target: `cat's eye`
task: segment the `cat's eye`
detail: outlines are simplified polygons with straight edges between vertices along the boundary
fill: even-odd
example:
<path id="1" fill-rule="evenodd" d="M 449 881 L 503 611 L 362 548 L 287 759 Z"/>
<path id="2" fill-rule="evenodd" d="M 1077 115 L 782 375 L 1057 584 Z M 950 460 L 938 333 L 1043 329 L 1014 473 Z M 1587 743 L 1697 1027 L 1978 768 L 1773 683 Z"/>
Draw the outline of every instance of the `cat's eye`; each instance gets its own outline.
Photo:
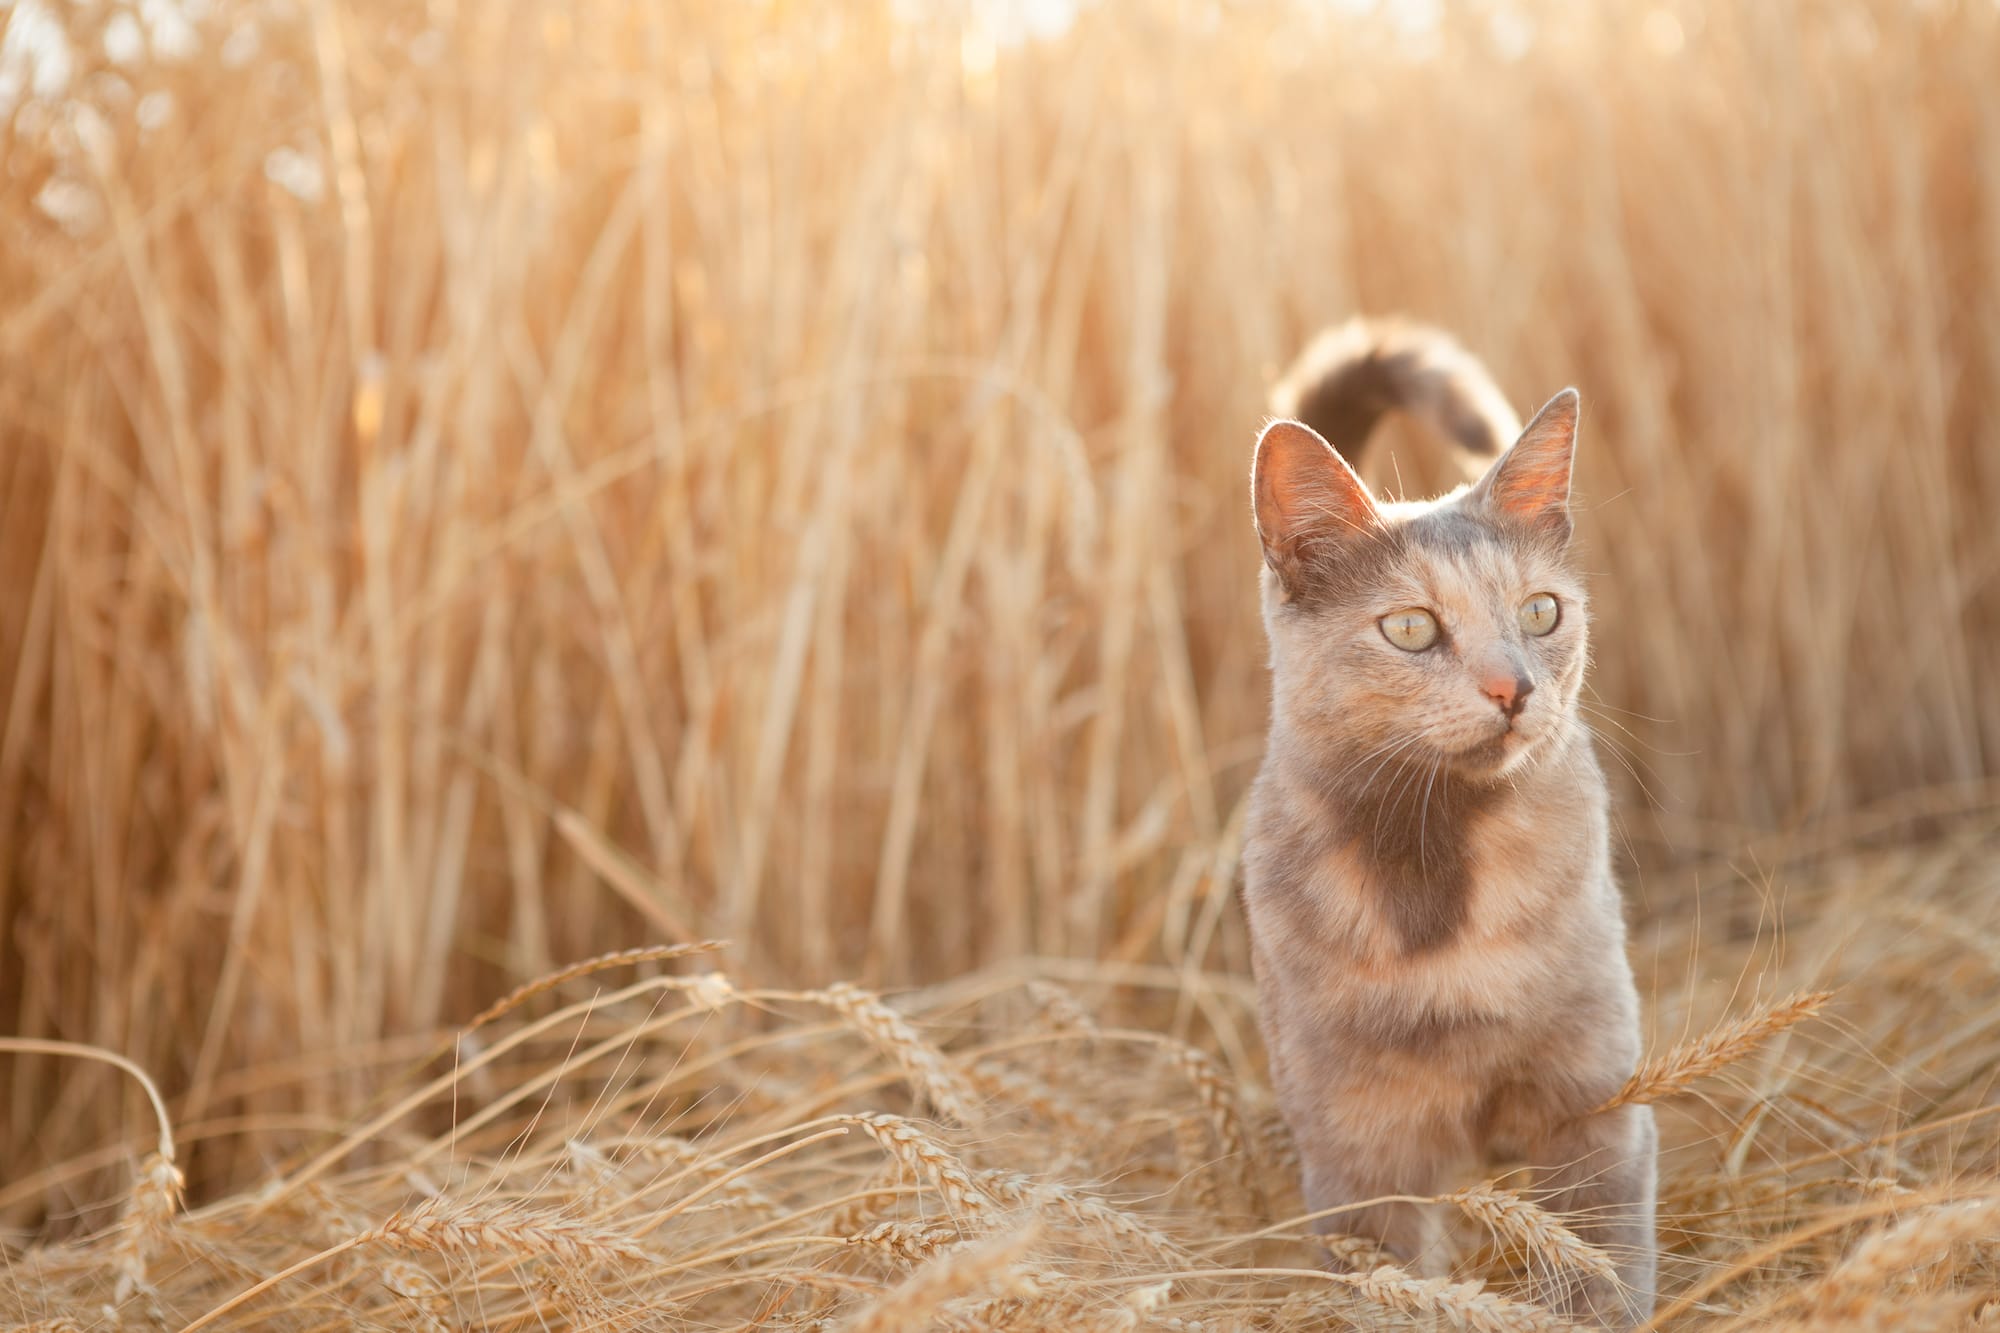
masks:
<path id="1" fill-rule="evenodd" d="M 1423 651 L 1433 645 L 1439 637 L 1439 626 L 1434 616 L 1428 611 L 1418 608 L 1406 608 L 1381 617 L 1379 624 L 1384 635 L 1394 646 L 1409 652 Z"/>
<path id="2" fill-rule="evenodd" d="M 1560 621 L 1560 606 L 1553 594 L 1537 593 L 1521 604 L 1518 614 L 1519 624 L 1526 634 L 1537 637 L 1549 634 Z"/>

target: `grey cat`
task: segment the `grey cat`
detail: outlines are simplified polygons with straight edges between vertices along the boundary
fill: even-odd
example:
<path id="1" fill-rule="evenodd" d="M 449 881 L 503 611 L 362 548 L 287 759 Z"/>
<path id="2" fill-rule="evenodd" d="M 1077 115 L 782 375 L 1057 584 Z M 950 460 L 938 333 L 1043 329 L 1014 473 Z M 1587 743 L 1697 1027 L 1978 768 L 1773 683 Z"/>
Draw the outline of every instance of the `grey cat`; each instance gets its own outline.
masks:
<path id="1" fill-rule="evenodd" d="M 1280 418 L 1263 431 L 1251 476 L 1274 689 L 1269 744 L 1248 808 L 1243 898 L 1274 1087 L 1301 1154 L 1306 1204 L 1315 1211 L 1392 1195 L 1432 1195 L 1456 1167 L 1477 1155 L 1522 1154 L 1534 1167 L 1543 1203 L 1614 1259 L 1620 1280 L 1553 1276 L 1545 1298 L 1568 1314 L 1619 1327 L 1644 1321 L 1654 1304 L 1657 1134 L 1649 1107 L 1598 1110 L 1633 1071 L 1639 1054 L 1638 1003 L 1608 851 L 1607 790 L 1576 702 L 1588 661 L 1586 590 L 1570 549 L 1569 489 L 1580 398 L 1564 389 L 1523 429 L 1482 366 L 1443 334 L 1422 327 L 1355 323 L 1321 337 L 1278 387 L 1273 406 L 1322 428 Z M 1478 479 L 1428 502 L 1378 502 L 1349 463 L 1388 409 L 1406 409 L 1456 444 Z M 1382 1202 L 1321 1220 L 1321 1229 L 1368 1235 L 1423 1272 L 1445 1263 L 1433 1209 Z"/>

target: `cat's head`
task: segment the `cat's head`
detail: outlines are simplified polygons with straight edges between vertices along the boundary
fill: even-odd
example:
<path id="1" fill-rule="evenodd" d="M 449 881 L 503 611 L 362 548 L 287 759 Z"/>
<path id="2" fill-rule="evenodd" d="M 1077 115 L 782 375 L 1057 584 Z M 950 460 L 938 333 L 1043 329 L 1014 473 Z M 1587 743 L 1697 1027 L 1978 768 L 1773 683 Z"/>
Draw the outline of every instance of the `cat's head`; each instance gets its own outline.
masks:
<path id="1" fill-rule="evenodd" d="M 1478 482 L 1432 501 L 1379 502 L 1344 460 L 1315 432 L 1294 420 L 1273 422 L 1259 440 L 1251 478 L 1256 522 L 1264 552 L 1263 607 L 1271 645 L 1276 726 L 1344 782 L 1363 783 L 1434 769 L 1485 783 L 1513 774 L 1573 728 L 1587 657 L 1586 591 L 1570 554 L 1569 490 L 1579 399 L 1567 389 L 1549 402 Z"/>

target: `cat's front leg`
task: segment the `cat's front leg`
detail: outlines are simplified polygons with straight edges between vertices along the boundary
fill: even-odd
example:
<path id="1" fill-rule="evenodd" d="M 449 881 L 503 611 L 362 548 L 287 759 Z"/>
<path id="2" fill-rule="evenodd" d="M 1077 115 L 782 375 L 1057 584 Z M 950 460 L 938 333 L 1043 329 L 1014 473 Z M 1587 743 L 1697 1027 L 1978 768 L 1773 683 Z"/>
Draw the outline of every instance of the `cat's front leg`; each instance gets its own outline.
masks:
<path id="1" fill-rule="evenodd" d="M 1555 1213 L 1583 1239 L 1608 1253 L 1619 1275 L 1615 1283 L 1596 1277 L 1570 1280 L 1558 1296 L 1559 1305 L 1572 1317 L 1588 1319 L 1606 1328 L 1630 1328 L 1650 1317 L 1655 1303 L 1657 1252 L 1655 1205 L 1657 1173 L 1657 1131 L 1650 1106 L 1626 1105 L 1563 1123 L 1545 1134 L 1529 1151 L 1543 1207 Z"/>
<path id="2" fill-rule="evenodd" d="M 1448 1270 L 1450 1256 L 1436 1208 L 1388 1196 L 1426 1196 L 1436 1192 L 1442 1166 L 1425 1148 L 1401 1135 L 1391 1136 L 1385 1118 L 1383 1141 L 1370 1143 L 1330 1140 L 1314 1134 L 1299 1135 L 1303 1193 L 1309 1212 L 1341 1209 L 1311 1222 L 1315 1233 L 1356 1235 L 1375 1242 L 1401 1265 L 1422 1276 L 1440 1276 Z"/>

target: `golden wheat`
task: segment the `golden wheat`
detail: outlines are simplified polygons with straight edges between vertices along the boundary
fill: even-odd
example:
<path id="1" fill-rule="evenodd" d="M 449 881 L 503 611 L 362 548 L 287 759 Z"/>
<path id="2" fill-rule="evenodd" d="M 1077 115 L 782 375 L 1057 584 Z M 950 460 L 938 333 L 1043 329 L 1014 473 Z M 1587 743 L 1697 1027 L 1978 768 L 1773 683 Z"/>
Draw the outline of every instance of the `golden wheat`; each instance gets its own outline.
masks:
<path id="1" fill-rule="evenodd" d="M 1617 1280 L 1616 1267 L 1608 1255 L 1581 1239 L 1545 1210 L 1518 1195 L 1485 1182 L 1450 1193 L 1443 1197 L 1506 1241 L 1510 1241 L 1556 1268 L 1564 1268 Z"/>
<path id="2" fill-rule="evenodd" d="M 1615 1095 L 1595 1109 L 1600 1112 L 1626 1104 L 1654 1102 L 1676 1094 L 1738 1060 L 1770 1038 L 1817 1014 L 1833 997 L 1832 991 L 1798 991 L 1766 1006 L 1759 1011 L 1725 1023 L 1640 1066 Z"/>
<path id="3" fill-rule="evenodd" d="M 998 1205 L 994 1199 L 978 1187 L 957 1158 L 944 1146 L 910 1121 L 897 1116 L 869 1113 L 849 1118 L 916 1176 L 928 1178 L 946 1202 L 953 1215 L 974 1218 L 992 1213 Z"/>
<path id="4" fill-rule="evenodd" d="M 1031 1226 L 959 1247 L 934 1258 L 909 1279 L 843 1325 L 844 1333 L 898 1333 L 922 1325 L 928 1316 L 945 1302 L 986 1288 L 1020 1286 L 1022 1281 L 1013 1272 L 1036 1236 Z"/>
<path id="5" fill-rule="evenodd" d="M 1945 1258 L 1953 1247 L 1971 1241 L 1989 1241 L 2000 1232 L 2000 1197 L 1989 1197 L 1931 1206 L 1898 1223 L 1869 1235 L 1856 1245 L 1851 1255 L 1824 1278 L 1814 1295 L 1820 1317 L 1854 1317 L 1875 1309 L 1883 1288 L 1911 1278 Z"/>
<path id="6" fill-rule="evenodd" d="M 170 1158 L 155 1151 L 144 1160 L 134 1182 L 121 1235 L 112 1255 L 117 1277 L 112 1298 L 114 1303 L 122 1303 L 135 1292 L 147 1288 L 148 1263 L 161 1246 L 180 1201 L 185 1178 Z"/>
<path id="7" fill-rule="evenodd" d="M 700 953 L 712 952 L 722 947 L 719 941 L 708 941 L 700 943 L 663 946 L 648 946 L 611 952 L 587 959 L 521 986 L 476 1015 L 465 1024 L 462 1031 L 470 1033 L 537 995 L 545 993 L 573 980 L 602 971 L 643 963 L 669 961 Z"/>
<path id="8" fill-rule="evenodd" d="M 922 1263 L 936 1257 L 940 1251 L 960 1240 L 962 1235 L 955 1227 L 937 1226 L 892 1221 L 879 1223 L 847 1238 L 849 1244 L 862 1245 L 880 1249 L 907 1262 Z"/>
<path id="9" fill-rule="evenodd" d="M 1329 1233 L 1319 1237 L 1321 1245 L 1329 1256 L 1346 1272 L 1362 1274 L 1394 1263 L 1393 1257 L 1373 1238 L 1335 1233 Z"/>
<path id="10" fill-rule="evenodd" d="M 1008 1204 L 1040 1207 L 1066 1216 L 1089 1229 L 1100 1230 L 1166 1263 L 1186 1259 L 1186 1251 L 1175 1240 L 1126 1211 L 1069 1184 L 1043 1182 L 1020 1172 L 988 1171 L 977 1174 L 976 1181 L 992 1197 Z"/>
<path id="11" fill-rule="evenodd" d="M 454 1206 L 430 1200 L 407 1213 L 396 1215 L 358 1238 L 365 1243 L 378 1241 L 412 1250 L 467 1254 L 495 1252 L 524 1256 L 547 1255 L 572 1265 L 592 1261 L 642 1261 L 647 1252 L 615 1230 L 517 1205 L 496 1207 Z"/>
<path id="12" fill-rule="evenodd" d="M 1654 1050 L 1621 1098 L 1661 1104 L 1664 1324 L 1951 1327 L 2000 1283 L 1991 1247 L 1964 1242 L 1993 1187 L 2000 718 L 1988 666 L 2000 642 L 2000 303 L 1992 164 L 2000 161 L 2000 15 L 1965 0 L 1414 6 L 1101 2 L 1016 31 L 979 6 L 262 4 L 14 5 L 0 19 L 0 986 L 0 1327 L 395 1324 L 823 1329 L 921 1315 L 947 1327 L 1226 1329 L 1546 1321 L 1476 1250 L 1431 1282 L 1308 1231 L 1294 1147 L 1267 1105 L 1233 878 L 1267 700 L 1242 473 L 1270 376 L 1315 328 L 1355 313 L 1412 313 L 1457 331 L 1522 407 L 1571 382 L 1587 400 L 1578 525 L 1594 575 L 1592 721 L 1613 778 Z M 1507 1246 L 1588 1267 L 1518 1195 L 1470 1193 Z M 601 969 L 678 959 L 706 937 L 730 940 L 729 970 L 565 991 Z M 1407 492 L 1440 475 L 1430 443 L 1392 425 L 1373 479 Z M 1803 1019 L 1835 985 L 1848 1002 L 1748 1079 L 1709 1077 Z M 1730 994 L 1794 996 L 1730 1021 Z M 909 1121 L 906 1084 L 947 1126 Z"/>
<path id="13" fill-rule="evenodd" d="M 920 1317 L 945 1328 L 1102 1329 L 1248 1325 L 1285 1333 L 1431 1319 L 1466 1328 L 1545 1328 L 1559 1320 L 1536 1302 L 1551 1272 L 1591 1273 L 1601 1259 L 1527 1197 L 1485 1182 L 1438 1196 L 1497 1234 L 1497 1248 L 1461 1229 L 1450 1277 L 1418 1277 L 1365 1241 L 1310 1236 L 1296 1176 L 1260 1161 L 1270 1211 L 1246 1216 L 1234 1200 L 1176 1190 L 1190 1153 L 1183 1125 L 1214 1151 L 1213 1093 L 1189 1077 L 1184 1041 L 1130 1021 L 1182 993 L 1180 977 L 1104 969 L 1113 1025 L 1059 1040 L 1022 1004 L 1019 971 L 977 976 L 903 997 L 897 1011 L 947 1068 L 1001 1070 L 1001 1084 L 1061 1071 L 1059 1049 L 1088 1044 L 1093 1057 L 1063 1085 L 1063 1106 L 993 1099 L 965 1126 L 930 1125 L 884 1109 L 906 1101 L 903 1064 L 874 1045 L 857 1065 L 846 1020 L 829 1025 L 800 992 L 741 990 L 728 1006 L 658 1008 L 685 978 L 659 978 L 560 1004 L 544 989 L 490 1022 L 480 1061 L 410 1066 L 380 1091 L 390 1107 L 252 1189 L 173 1216 L 144 1266 L 145 1289 L 119 1290 L 140 1207 L 89 1236 L 17 1252 L 0 1287 L 0 1321 L 29 1323 L 106 1306 L 169 1326 L 311 1328 L 328 1290 L 385 1320 L 620 1327 L 675 1321 L 742 1330 Z M 1746 938 L 1691 912 L 1657 933 L 1663 977 L 1685 976 L 1688 959 L 1732 975 L 1782 976 L 1792 967 L 1849 987 L 1884 976 L 1880 997 L 1782 1067 L 1786 1080 L 1714 1080 L 1661 1111 L 1667 1169 L 1661 1191 L 1664 1311 L 1670 1326 L 1698 1328 L 1715 1318 L 1856 1328 L 1900 1314 L 1936 1322 L 1964 1314 L 1996 1276 L 1983 1238 L 1992 1179 L 1984 1160 L 2000 1142 L 1967 1000 L 2000 998 L 1982 943 L 1946 933 L 1914 964 L 1879 923 L 1910 907 L 1908 896 L 1846 921 L 1834 913 L 1801 917 L 1847 941 L 1837 961 L 1783 962 L 1802 941 Z M 1857 874 L 1914 884 L 1940 914 L 1987 911 L 1990 862 L 1958 837 L 1920 857 L 1895 849 L 1793 885 L 1798 903 L 1837 903 Z M 1035 1235 L 987 1277 L 933 1270 L 1032 1220 Z M 1254 994 L 1217 976 L 1202 981 L 1222 1035 L 1252 1020 Z M 1664 1006 L 1708 1018 L 1729 989 Z M 1887 1061 L 1905 1101 L 1867 1100 Z M 1259 1089 L 1223 1073 L 1214 1073 L 1244 1105 L 1262 1106 Z M 1078 1136 L 1076 1115 L 1117 1124 L 1110 1135 Z M 1978 844 L 2000 848 L 2000 822 Z"/>
<path id="14" fill-rule="evenodd" d="M 1452 1326 L 1480 1333 L 1536 1333 L 1573 1327 L 1567 1322 L 1549 1313 L 1484 1290 L 1478 1283 L 1416 1278 L 1396 1266 L 1382 1265 L 1365 1274 L 1342 1278 L 1359 1295 L 1372 1303 L 1408 1314 L 1443 1316 Z"/>
<path id="15" fill-rule="evenodd" d="M 449 1303 L 442 1288 L 430 1274 L 416 1264 L 400 1260 L 392 1260 L 380 1266 L 379 1275 L 382 1286 L 402 1302 L 405 1317 L 415 1319 L 416 1325 L 432 1333 L 445 1333 L 451 1326 L 448 1320 Z"/>
<path id="16" fill-rule="evenodd" d="M 962 1124 L 974 1121 L 977 1093 L 964 1073 L 951 1065 L 898 1014 L 876 996 L 845 982 L 808 996 L 831 1006 L 910 1076 L 913 1087 L 947 1118 Z"/>
<path id="17" fill-rule="evenodd" d="M 1129 0 L 1077 7 L 1051 36 L 992 32 L 978 15 L 869 3 L 835 17 L 719 4 L 417 11 L 377 0 L 322 11 L 219 0 L 185 16 L 171 52 L 114 59 L 133 17 L 120 5 L 10 8 L 8 56 L 66 42 L 69 82 L 4 81 L 0 351 L 0 699 L 0 1032 L 85 1037 L 161 1072 L 186 1119 L 339 1120 L 393 1069 L 522 981 L 573 957 L 729 937 L 744 984 L 903 986 L 1026 954 L 1240 974 L 1245 950 L 1226 887 L 1266 706 L 1242 472 L 1269 376 L 1314 328 L 1355 313 L 1407 312 L 1454 328 L 1522 405 L 1574 381 L 1588 402 L 1579 523 L 1596 577 L 1592 698 L 1634 864 L 1654 874 L 1710 858 L 1710 909 L 1754 925 L 1762 876 L 1842 846 L 1932 831 L 1989 805 L 2000 720 L 1984 670 L 2000 631 L 1991 263 L 1994 18 L 1977 4 L 1831 0 L 1811 16 L 1718 2 L 1444 7 L 1418 25 L 1287 1 L 1213 13 Z M 18 1111 L 0 1122 L 0 1178 L 102 1151 L 134 1110 L 69 1061 L 9 1058 Z M 184 1166 L 198 1194 L 250 1184 L 280 1145 L 212 1136 Z M 1428 448 L 1392 429 L 1379 467 L 1418 486 Z M 61 1190 L 8 1198 L 9 1225 L 69 1215 Z M 1108 984 L 1084 971 L 1048 975 L 1096 1003 Z"/>

